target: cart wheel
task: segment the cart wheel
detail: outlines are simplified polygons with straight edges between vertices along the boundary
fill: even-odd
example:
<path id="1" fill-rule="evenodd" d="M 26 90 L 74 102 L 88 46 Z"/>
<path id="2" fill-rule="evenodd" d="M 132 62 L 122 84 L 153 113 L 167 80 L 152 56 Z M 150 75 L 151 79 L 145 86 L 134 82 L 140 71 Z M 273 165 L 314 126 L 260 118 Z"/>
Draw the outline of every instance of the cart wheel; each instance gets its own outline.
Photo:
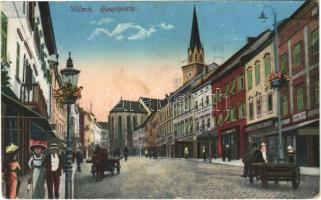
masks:
<path id="1" fill-rule="evenodd" d="M 300 181 L 300 170 L 298 165 L 296 169 L 296 170 L 292 178 L 292 185 L 293 189 L 297 189 L 299 187 Z"/>

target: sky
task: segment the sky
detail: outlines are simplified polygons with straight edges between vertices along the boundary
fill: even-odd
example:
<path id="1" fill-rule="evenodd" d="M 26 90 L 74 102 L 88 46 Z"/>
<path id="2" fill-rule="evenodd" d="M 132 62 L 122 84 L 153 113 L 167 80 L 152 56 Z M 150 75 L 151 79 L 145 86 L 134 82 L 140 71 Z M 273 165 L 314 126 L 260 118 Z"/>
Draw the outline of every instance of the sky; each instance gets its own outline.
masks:
<path id="1" fill-rule="evenodd" d="M 69 50 L 74 63 L 74 67 L 81 70 L 79 84 L 83 86 L 82 97 L 79 101 L 80 106 L 89 111 L 91 108 L 98 121 L 107 121 L 108 112 L 120 99 L 137 100 L 140 96 L 163 99 L 166 95 L 176 90 L 182 83 L 182 74 L 181 67 L 187 64 L 187 51 L 190 39 L 193 9 L 195 5 L 197 14 L 201 41 L 204 47 L 205 63 L 209 64 L 214 62 L 221 64 L 239 49 L 246 44 L 247 37 L 257 36 L 263 31 L 267 29 L 273 30 L 273 19 L 272 10 L 265 6 L 264 12 L 269 19 L 263 24 L 258 18 L 264 5 L 272 6 L 277 13 L 277 21 L 289 17 L 304 1 L 241 1 L 167 2 L 50 2 L 52 21 L 59 59 L 59 68 L 65 68 Z M 79 8 L 87 8 L 87 12 L 79 12 Z"/>

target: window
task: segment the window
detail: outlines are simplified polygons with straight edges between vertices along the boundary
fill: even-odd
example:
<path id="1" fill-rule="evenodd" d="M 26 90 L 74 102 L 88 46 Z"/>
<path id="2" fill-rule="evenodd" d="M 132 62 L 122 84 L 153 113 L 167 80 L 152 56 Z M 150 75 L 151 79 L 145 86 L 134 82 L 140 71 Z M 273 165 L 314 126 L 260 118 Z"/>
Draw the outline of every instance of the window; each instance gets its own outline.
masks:
<path id="1" fill-rule="evenodd" d="M 318 29 L 314 31 L 311 33 L 312 43 L 311 41 L 312 54 L 314 55 L 318 53 L 319 53 L 319 31 Z"/>
<path id="2" fill-rule="evenodd" d="M 253 102 L 252 102 L 250 103 L 249 104 L 249 116 L 250 120 L 253 120 L 254 116 L 254 112 L 253 108 L 254 110 L 253 106 Z"/>
<path id="3" fill-rule="evenodd" d="M 2 60 L 6 60 L 7 58 L 7 27 L 8 23 L 7 18 L 4 14 L 5 13 L 1 12 L 1 58 Z"/>
<path id="4" fill-rule="evenodd" d="M 211 127 L 210 126 L 210 118 L 208 118 L 207 121 L 207 128 Z"/>
<path id="5" fill-rule="evenodd" d="M 229 83 L 227 83 L 225 89 L 225 95 L 228 95 L 229 93 L 229 87 L 230 89 Z"/>
<path id="6" fill-rule="evenodd" d="M 235 79 L 232 81 L 231 89 L 231 93 L 232 95 L 235 91 L 236 84 L 236 80 Z"/>
<path id="7" fill-rule="evenodd" d="M 287 116 L 288 114 L 288 96 L 282 96 L 281 100 L 282 102 L 282 116 Z"/>
<path id="8" fill-rule="evenodd" d="M 20 66 L 20 46 L 18 42 L 17 44 L 16 59 L 16 72 L 15 76 L 19 81 L 19 76 L 20 68 L 19 70 Z"/>
<path id="9" fill-rule="evenodd" d="M 312 90 L 312 95 L 313 95 L 311 99 L 312 103 L 310 104 L 314 105 L 312 106 L 319 105 L 319 80 L 315 80 L 313 81 Z"/>
<path id="10" fill-rule="evenodd" d="M 260 82 L 260 65 L 261 64 L 257 63 L 255 65 L 255 80 L 257 86 Z"/>
<path id="11" fill-rule="evenodd" d="M 192 55 L 190 55 L 189 58 L 189 62 L 192 62 Z"/>
<path id="12" fill-rule="evenodd" d="M 257 110 L 257 116 L 261 116 L 262 114 L 262 99 L 260 98 L 258 98 L 256 102 Z"/>
<path id="13" fill-rule="evenodd" d="M 271 59 L 269 54 L 268 57 L 267 55 L 264 59 L 265 71 L 265 77 L 269 76 L 269 75 L 271 72 Z"/>
<path id="14" fill-rule="evenodd" d="M 281 61 L 281 67 L 280 65 L 281 68 L 281 72 L 286 72 L 287 70 L 287 54 L 285 53 L 283 54 L 282 54 L 280 59 Z"/>
<path id="15" fill-rule="evenodd" d="M 251 90 L 252 88 L 252 70 L 248 70 L 250 71 L 247 71 L 247 76 L 248 90 Z"/>
<path id="16" fill-rule="evenodd" d="M 296 98 L 297 111 L 300 111 L 304 109 L 304 92 L 302 87 L 300 88 L 298 88 L 296 92 L 296 97 L 297 99 Z"/>
<path id="17" fill-rule="evenodd" d="M 198 107 L 198 103 L 199 102 L 195 101 L 195 108 L 197 111 Z"/>
<path id="18" fill-rule="evenodd" d="M 236 108 L 234 108 L 236 107 L 232 108 L 230 112 L 231 112 L 231 119 L 232 123 L 234 121 L 236 121 L 236 116 L 237 118 L 236 113 Z"/>
<path id="19" fill-rule="evenodd" d="M 238 111 L 239 119 L 243 119 L 245 116 L 245 104 L 243 103 L 241 103 L 238 108 Z"/>
<path id="20" fill-rule="evenodd" d="M 196 125 L 196 129 L 198 132 L 199 128 L 199 122 L 197 122 Z"/>
<path id="21" fill-rule="evenodd" d="M 238 81 L 237 88 L 238 86 L 237 90 L 239 91 L 244 89 L 244 75 L 241 75 L 238 79 Z"/>
<path id="22" fill-rule="evenodd" d="M 301 44 L 300 42 L 298 43 L 294 46 L 294 55 L 293 53 L 294 57 L 294 64 L 296 65 L 301 64 L 302 55 L 301 50 Z"/>
<path id="23" fill-rule="evenodd" d="M 225 117 L 224 122 L 228 122 L 226 123 L 230 122 L 231 118 L 231 111 L 229 112 L 227 112 Z"/>
<path id="24" fill-rule="evenodd" d="M 210 104 L 209 103 L 209 96 L 206 96 L 206 105 Z"/>
<path id="25" fill-rule="evenodd" d="M 215 104 L 216 102 L 216 93 L 213 93 L 212 96 L 212 104 Z"/>
<path id="26" fill-rule="evenodd" d="M 272 94 L 268 94 L 267 99 L 268 97 L 268 112 L 274 111 L 273 110 L 273 95 Z"/>

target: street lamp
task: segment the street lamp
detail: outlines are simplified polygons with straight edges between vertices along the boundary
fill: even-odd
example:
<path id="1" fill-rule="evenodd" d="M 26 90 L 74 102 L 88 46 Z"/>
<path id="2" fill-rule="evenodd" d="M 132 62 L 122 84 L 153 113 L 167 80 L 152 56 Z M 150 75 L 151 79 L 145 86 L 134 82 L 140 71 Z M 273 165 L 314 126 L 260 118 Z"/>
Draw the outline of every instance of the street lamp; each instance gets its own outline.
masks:
<path id="1" fill-rule="evenodd" d="M 66 67 L 60 71 L 62 79 L 62 87 L 54 91 L 54 96 L 59 104 L 62 105 L 67 104 L 67 128 L 66 147 L 67 145 L 66 153 L 66 157 L 65 162 L 66 160 L 65 185 L 65 199 L 72 199 L 72 139 L 70 131 L 70 110 L 71 105 L 75 103 L 77 99 L 81 97 L 81 91 L 82 87 L 77 88 L 79 73 L 81 72 L 78 70 L 73 68 L 73 63 L 71 58 L 71 54 L 69 51 L 69 56 Z"/>
<path id="2" fill-rule="evenodd" d="M 208 138 L 209 152 L 209 163 L 211 163 L 212 162 L 211 157 L 211 139 L 210 141 L 211 137 L 210 138 L 211 133 L 210 130 L 212 130 L 208 127 L 207 131 L 208 133 Z"/>
<path id="3" fill-rule="evenodd" d="M 279 143 L 278 147 L 279 151 L 278 158 L 278 162 L 282 163 L 283 161 L 284 163 L 284 154 L 283 150 L 284 146 L 283 145 L 282 134 L 281 127 L 282 129 L 281 118 L 280 98 L 280 80 L 275 80 L 273 84 L 273 87 L 276 88 L 277 101 L 276 106 L 277 104 L 277 108 L 278 124 L 277 122 L 278 130 Z M 272 12 L 274 19 L 274 33 L 275 31 L 274 40 L 274 52 L 275 60 L 274 58 L 275 64 L 275 70 L 276 72 L 280 72 L 280 68 L 278 64 L 278 39 L 277 20 L 277 13 L 273 7 L 268 5 L 264 5 L 262 9 L 262 12 L 259 18 L 264 23 L 267 18 L 264 13 L 264 8 L 269 8 L 273 11 Z"/>

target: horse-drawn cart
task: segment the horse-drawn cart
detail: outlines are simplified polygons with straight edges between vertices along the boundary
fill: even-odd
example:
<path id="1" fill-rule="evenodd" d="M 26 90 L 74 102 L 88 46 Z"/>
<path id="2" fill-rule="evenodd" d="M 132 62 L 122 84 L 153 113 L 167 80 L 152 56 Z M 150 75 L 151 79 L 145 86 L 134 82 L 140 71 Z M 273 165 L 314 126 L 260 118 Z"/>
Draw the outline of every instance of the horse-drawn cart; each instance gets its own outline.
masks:
<path id="1" fill-rule="evenodd" d="M 293 189 L 297 189 L 299 187 L 300 181 L 300 170 L 298 165 L 296 164 L 282 163 L 253 163 L 250 165 L 249 172 L 249 179 L 250 183 L 253 183 L 253 177 L 260 177 L 260 178 L 262 182 L 262 186 L 266 188 L 268 185 L 268 181 L 274 181 L 277 185 L 279 181 L 282 181 L 291 182 L 292 184 Z"/>
<path id="2" fill-rule="evenodd" d="M 115 170 L 117 170 L 117 174 L 120 174 L 120 170 L 121 166 L 120 165 L 120 160 L 122 159 L 121 155 L 120 157 L 108 157 L 106 161 L 103 163 L 98 163 L 102 165 L 103 171 L 103 172 L 107 171 L 111 172 L 112 175 L 114 175 Z M 93 176 L 95 177 L 96 171 L 97 171 L 94 166 L 92 169 Z M 87 160 L 86 163 L 93 163 L 93 160 Z"/>

